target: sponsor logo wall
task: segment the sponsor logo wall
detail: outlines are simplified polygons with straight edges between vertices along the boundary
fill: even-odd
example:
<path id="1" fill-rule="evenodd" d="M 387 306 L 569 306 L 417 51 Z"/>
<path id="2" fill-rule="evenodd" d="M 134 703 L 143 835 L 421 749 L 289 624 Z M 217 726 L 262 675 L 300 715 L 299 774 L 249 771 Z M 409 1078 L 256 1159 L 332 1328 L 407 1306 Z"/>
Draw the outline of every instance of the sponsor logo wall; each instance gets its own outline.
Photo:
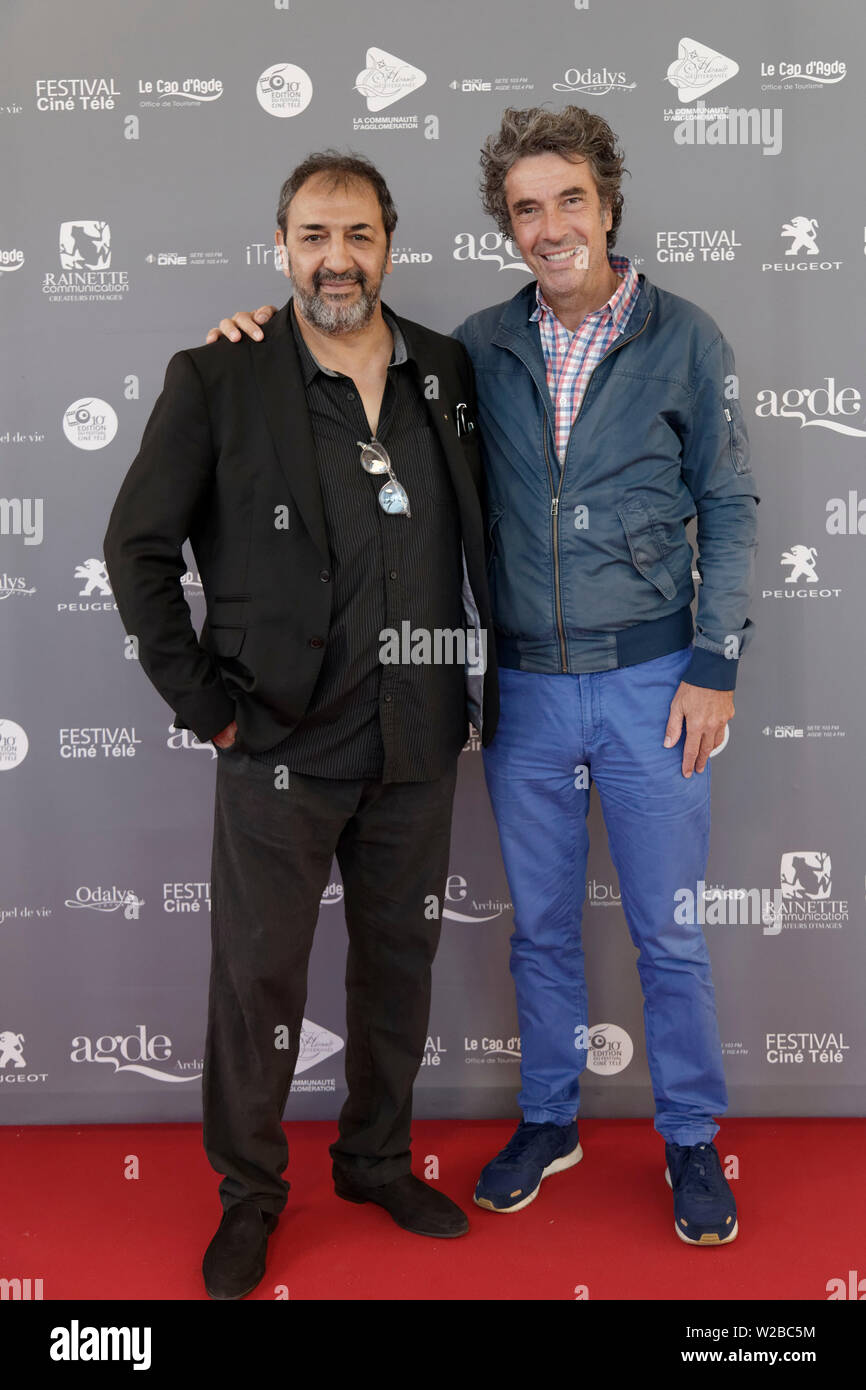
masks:
<path id="1" fill-rule="evenodd" d="M 720 409 L 737 399 L 748 426 L 761 500 L 753 602 L 754 638 L 743 659 L 730 738 L 712 761 L 713 829 L 707 877 L 671 905 L 671 920 L 699 923 L 711 949 L 732 1114 L 862 1114 L 866 1072 L 861 1026 L 866 914 L 862 601 L 866 571 L 866 416 L 860 305 L 866 290 L 866 223 L 859 174 L 865 101 L 859 77 L 866 18 L 845 0 L 814 6 L 767 0 L 758 31 L 748 4 L 628 7 L 543 0 L 529 7 L 476 0 L 449 31 L 434 8 L 382 0 L 343 10 L 337 27 L 324 7 L 209 4 L 205 33 L 197 7 L 173 13 L 170 54 L 119 16 L 109 29 L 95 0 L 55 12 L 49 37 L 35 7 L 23 7 L 8 46 L 0 122 L 12 122 L 21 157 L 6 181 L 0 219 L 0 303 L 5 347 L 0 392 L 0 1122 L 198 1119 L 210 942 L 210 838 L 216 750 L 173 722 L 141 670 L 135 634 L 124 634 L 101 549 L 108 513 L 176 349 L 196 345 L 224 313 L 286 297 L 272 230 L 278 188 L 293 164 L 315 148 L 355 148 L 381 166 L 399 205 L 386 298 L 397 311 L 447 333 L 471 311 L 506 300 L 532 282 L 515 243 L 484 216 L 477 195 L 479 147 L 506 106 L 581 104 L 609 119 L 626 150 L 625 213 L 616 248 L 658 285 L 694 301 L 715 318 L 737 355 Z M 415 1093 L 417 1115 L 515 1115 L 522 1049 L 507 954 L 515 916 L 487 800 L 478 734 L 470 730 L 463 750 L 428 1041 Z M 574 1043 L 586 1060 L 582 1113 L 650 1116 L 653 1106 L 634 953 L 595 792 L 582 927 L 592 1021 Z M 345 893 L 336 864 L 322 896 L 300 1052 L 286 1117 L 335 1118 L 345 1096 Z M 180 581 L 197 631 L 207 608 L 195 555 Z"/>

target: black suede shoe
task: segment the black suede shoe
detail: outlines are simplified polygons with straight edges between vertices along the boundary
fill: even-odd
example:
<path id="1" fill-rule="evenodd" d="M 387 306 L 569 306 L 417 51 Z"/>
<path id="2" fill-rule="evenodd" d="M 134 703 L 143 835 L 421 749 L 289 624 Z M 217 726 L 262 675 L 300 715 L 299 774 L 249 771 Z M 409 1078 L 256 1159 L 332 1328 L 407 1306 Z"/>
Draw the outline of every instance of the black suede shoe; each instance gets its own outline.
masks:
<path id="1" fill-rule="evenodd" d="M 210 1298 L 218 1300 L 240 1299 L 253 1290 L 261 1280 L 265 1272 L 267 1241 L 278 1222 L 278 1217 L 263 1211 L 250 1203 L 238 1203 L 225 1211 L 217 1231 L 207 1248 L 202 1265 L 205 1287 Z"/>
<path id="2" fill-rule="evenodd" d="M 380 1186 L 372 1187 L 355 1187 L 343 1176 L 335 1177 L 335 1192 L 343 1199 L 357 1203 L 372 1202 L 384 1208 L 398 1225 L 412 1233 L 438 1238 L 452 1238 L 465 1234 L 469 1229 L 469 1222 L 464 1212 L 450 1199 L 439 1191 L 426 1184 L 410 1173 Z"/>

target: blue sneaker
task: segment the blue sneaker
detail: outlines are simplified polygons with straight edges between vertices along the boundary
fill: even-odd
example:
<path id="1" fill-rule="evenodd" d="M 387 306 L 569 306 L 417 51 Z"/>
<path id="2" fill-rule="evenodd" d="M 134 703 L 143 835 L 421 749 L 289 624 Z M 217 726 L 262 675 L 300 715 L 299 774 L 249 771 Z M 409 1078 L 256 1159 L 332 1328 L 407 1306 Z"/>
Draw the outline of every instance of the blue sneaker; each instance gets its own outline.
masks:
<path id="1" fill-rule="evenodd" d="M 575 1121 L 563 1127 L 554 1123 L 521 1123 L 506 1146 L 482 1171 L 474 1195 L 474 1202 L 484 1208 L 498 1212 L 517 1212 L 536 1199 L 543 1178 L 577 1164 L 582 1159 L 582 1150 L 578 1140 L 578 1125 Z"/>
<path id="2" fill-rule="evenodd" d="M 674 1196 L 675 1228 L 678 1236 L 686 1243 L 703 1246 L 716 1246 L 734 1241 L 738 1232 L 736 1203 L 729 1185 L 723 1174 L 719 1156 L 714 1144 L 708 1142 L 689 1147 L 667 1142 L 665 1148 L 667 1166 L 665 1176 Z"/>

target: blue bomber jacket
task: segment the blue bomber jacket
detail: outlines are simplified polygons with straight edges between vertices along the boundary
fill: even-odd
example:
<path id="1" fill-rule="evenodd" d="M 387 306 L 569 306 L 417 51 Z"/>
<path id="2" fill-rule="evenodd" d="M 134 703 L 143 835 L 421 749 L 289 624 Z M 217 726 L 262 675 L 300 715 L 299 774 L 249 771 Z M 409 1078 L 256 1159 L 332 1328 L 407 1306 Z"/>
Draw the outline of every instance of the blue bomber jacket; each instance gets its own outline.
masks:
<path id="1" fill-rule="evenodd" d="M 640 274 L 640 292 L 627 327 L 592 372 L 560 469 L 554 443 L 554 414 L 537 323 L 529 321 L 536 304 L 534 281 L 509 301 L 470 316 L 454 333 L 469 353 L 475 371 L 480 442 L 486 471 L 490 585 L 499 665 L 546 673 L 608 670 L 645 661 L 695 643 L 684 681 L 707 688 L 734 689 L 739 657 L 752 635 L 747 612 L 754 565 L 757 497 L 730 347 L 712 319 L 689 301 L 653 286 Z M 700 587 L 694 624 L 693 552 L 684 527 L 696 515 Z"/>

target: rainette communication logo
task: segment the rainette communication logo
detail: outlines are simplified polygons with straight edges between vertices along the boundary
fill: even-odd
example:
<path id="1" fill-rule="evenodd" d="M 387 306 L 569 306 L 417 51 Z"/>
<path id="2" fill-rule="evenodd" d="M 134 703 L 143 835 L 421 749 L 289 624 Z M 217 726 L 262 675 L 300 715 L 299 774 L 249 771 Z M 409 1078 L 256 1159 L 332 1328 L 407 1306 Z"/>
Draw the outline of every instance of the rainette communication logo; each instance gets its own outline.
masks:
<path id="1" fill-rule="evenodd" d="M 560 92 L 571 92 L 599 96 L 607 95 L 615 91 L 633 91 L 636 87 L 636 82 L 627 82 L 625 71 L 610 71 L 607 67 L 597 68 L 591 65 L 584 68 L 573 67 L 566 69 L 563 80 L 552 84 L 553 90 Z"/>
<path id="2" fill-rule="evenodd" d="M 24 729 L 17 723 L 8 719 L 0 719 L 0 771 L 14 768 L 20 765 L 26 757 L 29 749 L 29 739 Z"/>
<path id="3" fill-rule="evenodd" d="M 507 270 L 516 270 L 531 275 L 531 271 L 524 261 L 514 242 L 498 232 L 488 231 L 477 236 L 469 232 L 460 232 L 454 236 L 455 248 L 452 254 L 455 260 L 464 261 L 476 260 L 495 265 L 498 271 Z"/>
<path id="4" fill-rule="evenodd" d="M 16 248 L 0 249 L 0 276 L 12 273 L 18 270 L 23 266 L 25 259 L 23 252 Z"/>
<path id="5" fill-rule="evenodd" d="M 306 110 L 312 98 L 313 85 L 308 73 L 298 66 L 290 63 L 278 63 L 270 66 L 257 79 L 256 94 L 259 104 L 268 114 L 280 118 L 294 117 Z"/>
<path id="6" fill-rule="evenodd" d="M 797 543 L 783 552 L 780 558 L 780 565 L 789 567 L 789 573 L 785 579 L 785 587 L 774 589 L 762 589 L 762 598 L 838 598 L 843 590 L 838 587 L 792 587 L 797 584 L 802 585 L 816 586 L 821 583 L 816 569 L 818 553 L 815 547 Z"/>
<path id="7" fill-rule="evenodd" d="M 780 872 L 781 904 L 778 910 L 777 921 L 784 928 L 812 928 L 837 929 L 847 924 L 849 919 L 849 901 L 833 897 L 832 870 L 830 855 L 825 851 L 785 852 L 781 857 Z"/>
<path id="8" fill-rule="evenodd" d="M 98 450 L 107 446 L 116 436 L 118 425 L 118 417 L 112 406 L 100 398 L 85 397 L 74 401 L 65 411 L 63 421 L 63 432 L 68 441 L 77 448 L 88 451 Z"/>
<path id="9" fill-rule="evenodd" d="M 59 248 L 60 273 L 46 272 L 43 278 L 42 291 L 51 302 L 62 303 L 119 302 L 129 290 L 128 271 L 112 268 L 111 226 L 105 221 L 85 219 L 60 223 Z"/>
<path id="10" fill-rule="evenodd" d="M 162 1083 L 180 1083 L 201 1079 L 203 1063 L 199 1059 L 184 1061 L 173 1057 L 173 1045 L 170 1036 L 162 1034 L 148 1035 L 146 1024 L 137 1024 L 133 1032 L 123 1035 L 103 1035 L 94 1039 L 87 1035 L 76 1036 L 71 1041 L 70 1061 L 81 1064 L 102 1064 L 113 1068 L 115 1074 L 134 1073 Z"/>
<path id="11" fill-rule="evenodd" d="M 821 253 L 817 241 L 817 232 L 819 224 L 817 219 L 798 214 L 782 225 L 780 231 L 780 237 L 789 243 L 784 253 L 785 261 L 766 262 L 761 265 L 762 272 L 771 271 L 776 273 L 814 271 L 838 271 L 844 265 L 841 260 L 821 259 Z"/>

